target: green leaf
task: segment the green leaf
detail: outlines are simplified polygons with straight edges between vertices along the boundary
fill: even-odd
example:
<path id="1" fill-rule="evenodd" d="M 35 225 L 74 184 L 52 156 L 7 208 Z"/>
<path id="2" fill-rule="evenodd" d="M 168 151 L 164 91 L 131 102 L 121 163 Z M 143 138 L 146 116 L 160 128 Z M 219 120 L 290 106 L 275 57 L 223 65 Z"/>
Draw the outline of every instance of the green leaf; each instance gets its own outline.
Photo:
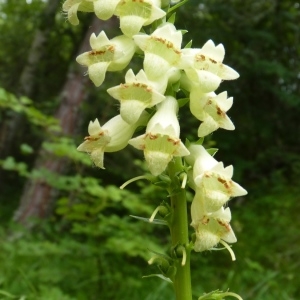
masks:
<path id="1" fill-rule="evenodd" d="M 202 137 L 197 141 L 194 143 L 197 145 L 202 145 L 204 141 L 204 137 Z"/>
<path id="2" fill-rule="evenodd" d="M 189 31 L 187 30 L 180 30 L 182 34 L 183 35 Z"/>
<path id="3" fill-rule="evenodd" d="M 22 104 L 27 105 L 32 104 L 32 100 L 28 99 L 30 98 L 24 97 L 20 97 L 20 99 L 19 99 Z"/>
<path id="4" fill-rule="evenodd" d="M 57 213 L 55 214 L 61 215 L 65 215 L 70 212 L 70 207 L 66 206 L 61 206 L 57 208 L 56 208 L 55 212 Z"/>
<path id="5" fill-rule="evenodd" d="M 184 0 L 180 2 L 173 6 L 174 7 L 169 8 L 168 13 L 167 11 L 168 14 L 177 9 L 188 1 L 189 0 Z"/>
<path id="6" fill-rule="evenodd" d="M 190 40 L 186 45 L 184 48 L 186 49 L 187 48 L 191 48 L 192 46 L 192 40 Z"/>
<path id="7" fill-rule="evenodd" d="M 170 23 L 174 24 L 175 23 L 176 13 L 177 12 L 173 13 L 168 19 L 167 22 Z"/>
<path id="8" fill-rule="evenodd" d="M 21 144 L 20 149 L 23 155 L 24 154 L 30 154 L 34 152 L 32 151 L 34 151 L 32 147 L 27 144 Z"/>
<path id="9" fill-rule="evenodd" d="M 13 170 L 15 167 L 16 163 L 14 158 L 10 156 L 8 157 L 4 160 L 1 161 L 2 167 L 3 169 L 8 170 Z"/>
<path id="10" fill-rule="evenodd" d="M 225 292 L 217 290 L 211 292 L 204 294 L 205 295 L 199 297 L 198 300 L 222 300 L 226 298 L 224 297 L 231 296 L 229 297 L 234 297 L 240 300 L 243 300 L 240 296 L 235 293 L 229 292 Z"/>
<path id="11" fill-rule="evenodd" d="M 190 99 L 188 98 L 180 98 L 182 99 L 178 99 L 178 104 L 180 108 L 187 104 L 188 103 Z"/>
<path id="12" fill-rule="evenodd" d="M 151 275 L 143 276 L 142 278 L 158 277 L 161 279 L 170 283 L 173 283 L 171 279 L 164 276 L 165 275 L 159 274 L 152 274 Z"/>
<path id="13" fill-rule="evenodd" d="M 15 296 L 5 291 L 1 290 L 0 291 L 0 295 L 3 295 L 11 299 L 15 299 L 20 297 L 16 296 Z"/>
<path id="14" fill-rule="evenodd" d="M 213 156 L 217 153 L 218 149 L 216 148 L 210 148 L 205 150 L 208 152 L 211 156 Z"/>

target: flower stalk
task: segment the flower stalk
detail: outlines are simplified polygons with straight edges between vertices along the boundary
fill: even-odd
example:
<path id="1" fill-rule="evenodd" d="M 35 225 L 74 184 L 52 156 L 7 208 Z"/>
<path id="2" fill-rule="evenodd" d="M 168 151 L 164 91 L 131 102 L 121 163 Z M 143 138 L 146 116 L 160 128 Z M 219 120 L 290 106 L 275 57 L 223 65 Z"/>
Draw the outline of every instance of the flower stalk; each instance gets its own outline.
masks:
<path id="1" fill-rule="evenodd" d="M 102 127 L 97 118 L 89 124 L 88 135 L 78 149 L 89 154 L 94 164 L 100 168 L 104 169 L 104 153 L 118 151 L 130 145 L 143 152 L 150 173 L 130 179 L 120 187 L 122 189 L 136 180 L 145 179 L 156 185 L 166 189 L 169 194 L 169 203 L 165 200 L 157 207 L 149 218 L 133 217 L 152 224 L 169 225 L 171 237 L 171 256 L 157 253 L 149 260 L 149 264 L 156 264 L 161 274 L 152 274 L 173 284 L 177 300 L 192 300 L 191 272 L 190 259 L 192 249 L 196 252 L 219 249 L 217 245 L 222 244 L 230 253 L 232 260 L 236 258 L 230 244 L 235 243 L 237 239 L 230 224 L 231 212 L 227 204 L 232 198 L 246 195 L 247 191 L 232 179 L 234 169 L 231 165 L 226 167 L 212 156 L 217 149 L 207 149 L 201 145 L 205 137 L 220 128 L 227 130 L 234 130 L 235 126 L 227 114 L 233 103 L 233 97 L 227 97 L 227 92 L 215 93 L 222 81 L 235 79 L 240 76 L 235 70 L 223 63 L 225 52 L 223 44 L 215 45 L 211 39 L 198 49 L 191 48 L 191 42 L 183 48 L 182 41 L 183 31 L 175 28 L 175 14 L 170 14 L 188 0 L 66 0 L 63 9 L 71 23 L 75 25 L 79 23 L 77 11 L 89 12 L 93 10 L 99 19 L 106 20 L 114 15 L 119 18 L 122 35 L 109 39 L 103 30 L 97 35 L 93 33 L 90 39 L 91 50 L 77 56 L 77 62 L 86 68 L 91 81 L 98 87 L 104 82 L 106 73 L 124 70 L 129 66 L 122 84 L 107 89 L 108 94 L 120 103 L 120 114 L 108 121 Z M 178 113 L 181 107 L 188 103 L 191 115 L 201 122 L 198 131 L 199 142 L 184 144 L 181 134 Z M 224 299 L 227 295 L 242 299 L 237 294 L 215 290 L 197 299 Z M 143 57 L 143 67 L 135 75 L 129 64 L 135 53 Z M 194 198 L 191 205 L 187 204 L 186 191 L 190 187 L 194 192 Z M 194 230 L 193 239 L 189 239 L 189 230 Z M 144 127 L 144 133 L 136 133 L 139 127 Z M 152 23 L 151 29 L 142 28 Z"/>
<path id="2" fill-rule="evenodd" d="M 176 296 L 176 300 L 192 300 L 191 276 L 190 273 L 190 254 L 191 250 L 189 246 L 188 223 L 186 192 L 185 189 L 181 189 L 181 184 L 178 177 L 178 173 L 182 172 L 183 167 L 181 157 L 176 157 L 168 164 L 168 173 L 172 183 L 169 190 L 169 194 L 171 201 L 172 216 L 170 226 L 172 248 L 175 248 L 179 245 L 185 248 L 186 256 L 184 265 L 181 265 L 182 257 L 176 260 L 176 268 L 177 270 L 174 279 L 174 288 Z"/>

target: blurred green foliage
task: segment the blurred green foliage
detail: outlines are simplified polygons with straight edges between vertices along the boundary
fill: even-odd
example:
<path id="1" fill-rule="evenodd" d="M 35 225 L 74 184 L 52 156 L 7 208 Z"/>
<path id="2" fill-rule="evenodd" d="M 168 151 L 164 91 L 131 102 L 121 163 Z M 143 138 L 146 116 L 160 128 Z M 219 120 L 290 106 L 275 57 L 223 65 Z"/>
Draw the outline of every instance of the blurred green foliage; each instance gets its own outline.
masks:
<path id="1" fill-rule="evenodd" d="M 107 169 L 103 171 L 92 167 L 88 156 L 76 151 L 76 145 L 86 133 L 86 123 L 104 112 L 104 118 L 109 118 L 115 105 L 104 93 L 105 89 L 119 83 L 121 76 L 108 74 L 108 83 L 99 90 L 91 88 L 89 100 L 81 107 L 84 114 L 83 131 L 78 138 L 61 136 L 55 119 L 50 116 L 57 105 L 56 98 L 85 29 L 89 15 L 82 14 L 84 26 L 74 27 L 65 22 L 59 10 L 49 38 L 43 62 L 39 67 L 33 100 L 14 96 L 18 76 L 26 61 L 31 42 L 45 3 L 39 0 L 27 1 L 10 0 L 1 2 L 0 30 L 1 34 L 0 59 L 1 63 L 0 84 L 5 89 L 0 89 L 0 121 L 13 112 L 23 114 L 28 120 L 28 136 L 19 137 L 18 148 L 10 156 L 1 158 L 0 165 L 5 175 L 2 179 L 0 199 L 0 299 L 53 300 L 134 299 L 157 300 L 173 299 L 172 287 L 157 278 L 141 279 L 143 275 L 157 273 L 155 268 L 146 264 L 151 255 L 149 250 L 166 251 L 169 235 L 167 228 L 138 221 L 128 215 L 137 215 L 147 218 L 166 196 L 164 191 L 145 182 L 137 182 L 124 191 L 117 188 L 123 181 L 140 174 L 144 166 L 140 154 L 130 148 L 119 154 L 108 154 L 105 159 Z M 232 225 L 239 241 L 233 247 L 238 260 L 232 263 L 226 250 L 192 254 L 192 272 L 195 297 L 215 289 L 235 291 L 245 299 L 266 300 L 297 300 L 300 294 L 298 270 L 300 262 L 299 228 L 300 190 L 299 182 L 300 168 L 300 142 L 299 137 L 300 89 L 299 85 L 300 51 L 299 3 L 292 1 L 261 0 L 249 1 L 191 0 L 177 12 L 176 21 L 178 28 L 187 29 L 184 45 L 193 38 L 193 47 L 201 47 L 208 39 L 224 44 L 226 51 L 225 63 L 239 71 L 241 78 L 233 83 L 222 83 L 220 90 L 228 90 L 229 96 L 234 96 L 235 103 L 229 114 L 237 127 L 235 132 L 218 131 L 204 142 L 220 149 L 215 157 L 235 167 L 235 180 L 248 190 L 249 196 L 229 202 L 233 215 Z M 42 179 L 59 191 L 52 218 L 41 222 L 30 234 L 9 221 L 18 204 L 24 182 L 27 178 Z M 54 174 L 45 169 L 33 169 L 33 161 L 37 154 L 35 139 L 41 140 L 45 137 L 42 148 L 49 154 L 70 160 L 71 167 L 66 174 Z M 199 123 L 188 116 L 188 108 L 184 107 L 181 113 L 182 135 L 188 138 L 194 136 Z M 24 25 L 20 34 L 20 23 Z"/>

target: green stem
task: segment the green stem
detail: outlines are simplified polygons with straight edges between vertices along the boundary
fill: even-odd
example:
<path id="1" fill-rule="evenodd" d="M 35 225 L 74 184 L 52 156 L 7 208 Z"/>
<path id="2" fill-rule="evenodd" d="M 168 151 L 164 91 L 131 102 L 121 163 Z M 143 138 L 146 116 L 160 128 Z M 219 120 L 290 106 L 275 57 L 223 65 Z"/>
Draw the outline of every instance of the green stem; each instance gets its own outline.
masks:
<path id="1" fill-rule="evenodd" d="M 178 177 L 175 175 L 182 171 L 183 168 L 181 158 L 176 158 L 168 164 L 168 169 L 169 175 L 171 179 L 172 183 L 170 191 L 171 204 L 173 217 L 170 226 L 172 245 L 172 247 L 180 246 L 181 245 L 185 247 L 186 251 L 186 263 L 182 266 L 180 258 L 176 263 L 177 271 L 174 280 L 174 285 L 176 297 L 176 300 L 192 300 L 191 278 L 190 271 L 190 250 L 188 246 L 189 241 L 188 236 L 188 228 L 187 205 L 185 189 L 182 189 Z"/>

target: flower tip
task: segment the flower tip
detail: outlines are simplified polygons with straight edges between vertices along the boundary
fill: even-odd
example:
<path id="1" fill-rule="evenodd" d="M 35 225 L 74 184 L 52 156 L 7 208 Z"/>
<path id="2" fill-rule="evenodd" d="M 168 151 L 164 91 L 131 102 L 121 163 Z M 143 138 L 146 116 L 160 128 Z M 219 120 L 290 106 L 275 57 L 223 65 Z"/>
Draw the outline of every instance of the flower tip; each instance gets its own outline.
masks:
<path id="1" fill-rule="evenodd" d="M 239 73 L 230 67 L 226 66 L 226 67 L 223 74 L 222 73 L 222 78 L 226 79 L 227 80 L 234 80 L 240 77 Z"/>
<path id="2" fill-rule="evenodd" d="M 99 122 L 97 118 L 96 117 L 95 121 L 91 121 L 89 122 L 88 131 L 90 135 L 94 135 L 98 134 L 101 130 L 101 127 Z"/>
<path id="3" fill-rule="evenodd" d="M 84 143 L 80 144 L 77 148 L 77 151 L 83 152 L 87 152 L 85 150 Z"/>

